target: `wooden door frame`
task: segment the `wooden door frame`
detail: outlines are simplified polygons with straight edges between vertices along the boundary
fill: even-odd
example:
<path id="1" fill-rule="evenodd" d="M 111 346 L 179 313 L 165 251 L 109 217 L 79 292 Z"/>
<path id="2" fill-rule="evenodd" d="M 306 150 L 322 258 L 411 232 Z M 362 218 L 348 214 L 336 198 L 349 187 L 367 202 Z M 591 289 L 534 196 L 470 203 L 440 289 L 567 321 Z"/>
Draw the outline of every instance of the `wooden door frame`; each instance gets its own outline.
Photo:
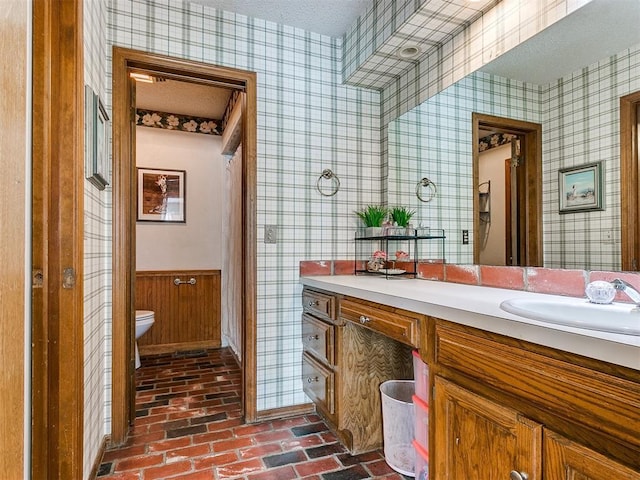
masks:
<path id="1" fill-rule="evenodd" d="M 3 3 L 0 55 L 3 61 L 3 70 L 0 76 L 3 94 L 0 98 L 0 108 L 2 115 L 0 126 L 4 134 L 0 147 L 0 165 L 5 180 L 0 193 L 0 260 L 2 271 L 0 278 L 0 355 L 2 366 L 0 381 L 0 472 L 3 478 L 28 479 L 29 437 L 24 425 L 29 419 L 28 381 L 29 337 L 26 331 L 29 325 L 30 305 L 25 299 L 29 292 L 31 274 L 27 272 L 29 262 L 31 242 L 29 236 L 30 211 L 27 205 L 29 192 L 30 164 L 31 151 L 28 146 L 31 131 L 29 105 L 31 100 L 29 71 L 31 48 L 31 11 L 28 3 L 17 0 Z"/>
<path id="2" fill-rule="evenodd" d="M 31 478 L 64 479 L 83 478 L 84 379 L 83 292 L 84 154 L 84 78 L 82 0 L 69 0 L 61 2 L 32 2 L 33 30 L 32 70 L 33 74 L 32 203 L 32 269 L 42 271 L 42 287 L 34 288 L 32 298 L 32 387 Z M 63 285 L 64 270 L 74 271 L 72 281 Z"/>
<path id="3" fill-rule="evenodd" d="M 246 101 L 243 119 L 242 200 L 243 230 L 242 234 L 243 322 L 243 403 L 245 419 L 250 422 L 257 418 L 256 385 L 256 246 L 257 144 L 257 96 L 256 73 L 124 48 L 114 47 L 112 68 L 113 92 L 112 97 L 113 139 L 113 271 L 112 425 L 111 442 L 116 445 L 125 441 L 132 413 L 128 401 L 134 394 L 127 380 L 134 372 L 132 351 L 135 308 L 133 295 L 135 278 L 135 162 L 131 155 L 132 133 L 131 123 L 134 117 L 129 70 L 133 68 L 153 71 L 192 81 L 213 82 L 223 81 L 244 88 Z"/>
<path id="4" fill-rule="evenodd" d="M 522 266 L 543 266 L 542 219 L 542 128 L 541 124 L 500 117 L 472 112 L 472 118 L 473 208 L 473 225 L 474 233 L 473 260 L 476 265 L 479 261 L 480 252 L 479 231 L 479 199 L 477 193 L 479 185 L 479 151 L 477 147 L 479 143 L 479 130 L 481 126 L 523 136 L 524 142 L 526 196 L 525 201 L 525 208 L 526 212 L 523 229 L 526 243 L 526 254 L 522 259 Z"/>
<path id="5" fill-rule="evenodd" d="M 505 265 L 510 266 L 512 263 L 512 254 L 513 256 L 512 246 L 513 242 L 512 237 L 512 213 L 511 190 L 512 186 L 511 177 L 511 159 L 505 159 L 505 207 L 504 211 L 505 219 Z"/>
<path id="6" fill-rule="evenodd" d="M 626 271 L 640 271 L 640 222 L 638 221 L 640 213 L 639 173 L 638 118 L 637 109 L 640 102 L 640 92 L 636 92 L 620 98 L 620 154 L 621 228 L 621 270 Z"/>

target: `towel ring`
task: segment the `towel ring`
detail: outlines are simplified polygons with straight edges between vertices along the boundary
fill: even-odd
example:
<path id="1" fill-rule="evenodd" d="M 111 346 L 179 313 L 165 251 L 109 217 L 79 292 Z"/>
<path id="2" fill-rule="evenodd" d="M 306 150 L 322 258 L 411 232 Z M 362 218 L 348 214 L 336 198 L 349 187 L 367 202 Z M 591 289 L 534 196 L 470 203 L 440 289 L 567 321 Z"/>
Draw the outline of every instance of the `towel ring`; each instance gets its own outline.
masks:
<path id="1" fill-rule="evenodd" d="M 334 196 L 338 191 L 340 187 L 340 183 L 339 179 L 335 173 L 330 169 L 326 169 L 322 171 L 322 173 L 316 183 L 316 187 L 319 193 L 324 196 L 329 197 Z M 321 181 L 324 179 L 331 180 L 331 190 L 328 192 L 324 192 L 321 188 Z"/>
<path id="2" fill-rule="evenodd" d="M 415 191 L 416 195 L 420 201 L 425 202 L 425 203 L 430 201 L 436 196 L 437 192 L 437 187 L 435 183 L 428 179 L 429 178 L 424 177 L 417 183 Z M 426 197 L 422 192 L 422 188 L 428 188 Z"/>

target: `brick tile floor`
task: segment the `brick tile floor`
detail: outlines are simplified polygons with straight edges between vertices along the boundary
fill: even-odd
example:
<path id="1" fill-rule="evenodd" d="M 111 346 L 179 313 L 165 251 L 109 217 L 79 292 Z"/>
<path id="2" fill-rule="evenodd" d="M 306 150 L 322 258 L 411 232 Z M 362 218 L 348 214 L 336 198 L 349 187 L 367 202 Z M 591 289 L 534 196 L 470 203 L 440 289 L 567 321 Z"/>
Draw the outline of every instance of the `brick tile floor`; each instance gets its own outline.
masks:
<path id="1" fill-rule="evenodd" d="M 356 480 L 374 478 L 393 480 L 406 479 L 387 466 L 380 451 L 353 456 L 342 446 L 320 417 L 314 414 L 293 417 L 255 424 L 244 424 L 241 415 L 241 372 L 229 349 L 214 349 L 144 357 L 136 375 L 136 420 L 126 445 L 106 451 L 98 473 L 99 480 L 149 480 L 156 479 L 189 480 L 238 479 L 251 480 L 286 480 L 303 478 L 309 480 Z"/>

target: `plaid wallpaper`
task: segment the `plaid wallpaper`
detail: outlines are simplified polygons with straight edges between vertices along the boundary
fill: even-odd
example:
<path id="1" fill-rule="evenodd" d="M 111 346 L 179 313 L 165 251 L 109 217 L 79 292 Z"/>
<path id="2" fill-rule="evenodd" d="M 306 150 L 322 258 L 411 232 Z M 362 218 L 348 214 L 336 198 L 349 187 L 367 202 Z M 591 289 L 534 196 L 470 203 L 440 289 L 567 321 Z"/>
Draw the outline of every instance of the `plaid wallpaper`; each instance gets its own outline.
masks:
<path id="1" fill-rule="evenodd" d="M 109 47 L 115 45 L 255 71 L 258 79 L 258 232 L 262 233 L 264 224 L 278 225 L 278 244 L 258 243 L 258 311 L 257 326 L 258 410 L 303 403 L 307 401 L 301 389 L 300 286 L 298 282 L 299 260 L 313 258 L 345 258 L 353 256 L 354 210 L 360 205 L 381 201 L 380 140 L 380 93 L 341 85 L 341 40 L 331 38 L 194 4 L 175 1 L 111 0 L 108 19 Z M 334 197 L 323 197 L 315 189 L 316 182 L 325 167 L 331 169 L 340 177 L 341 189 Z"/>
<path id="2" fill-rule="evenodd" d="M 417 220 L 425 226 L 443 228 L 447 231 L 446 260 L 451 263 L 473 263 L 473 244 L 462 245 L 461 230 L 468 229 L 471 233 L 473 224 L 471 113 L 477 112 L 539 123 L 543 124 L 543 207 L 544 265 L 551 268 L 574 268 L 594 270 L 617 270 L 621 267 L 620 244 L 619 97 L 640 89 L 640 46 L 635 46 L 548 85 L 538 86 L 477 72 L 468 76 L 389 124 L 388 203 L 409 205 L 418 210 Z M 584 212 L 562 215 L 558 214 L 558 169 L 602 160 L 604 173 L 604 211 Z M 415 195 L 416 182 L 426 176 L 438 185 L 438 197 L 429 203 L 420 203 Z M 605 240 L 611 232 L 613 239 Z"/>
<path id="3" fill-rule="evenodd" d="M 85 79 L 111 106 L 111 45 L 115 45 L 258 72 L 258 233 L 266 223 L 279 225 L 279 244 L 258 243 L 258 409 L 263 410 L 306 402 L 300 386 L 300 290 L 297 264 L 304 259 L 353 257 L 354 210 L 367 203 L 404 202 L 404 196 L 412 197 L 417 180 L 428 175 L 441 189 L 436 201 L 421 206 L 420 223 L 448 229 L 448 259 L 467 259 L 472 246 L 461 246 L 455 235 L 466 220 L 463 213 L 472 198 L 461 191 L 472 179 L 460 173 L 467 159 L 455 144 L 470 138 L 470 130 L 451 113 L 451 103 L 472 103 L 476 100 L 447 94 L 437 105 L 438 114 L 447 116 L 452 138 L 436 137 L 434 126 L 413 112 L 412 128 L 429 132 L 427 140 L 416 138 L 402 148 L 397 137 L 401 123 L 392 121 L 489 61 L 501 49 L 509 49 L 590 0 L 504 0 L 421 62 L 389 82 L 381 92 L 344 85 L 342 79 L 353 75 L 366 57 L 423 4 L 425 0 L 379 1 L 354 27 L 360 33 L 347 33 L 344 52 L 340 40 L 179 0 L 85 0 Z M 111 299 L 111 205 L 110 186 L 102 193 L 87 185 L 85 235 L 85 370 L 86 374 L 85 469 L 104 433 L 110 431 Z M 507 83 L 504 89 L 531 89 L 534 106 L 518 107 L 523 119 L 550 118 L 551 90 L 515 85 L 503 79 L 489 79 L 479 75 L 463 81 L 459 88 L 467 92 L 485 88 L 485 82 Z M 340 177 L 341 189 L 335 197 L 322 197 L 315 189 L 316 181 L 324 168 L 330 168 Z M 392 147 L 410 161 L 407 167 L 391 166 L 387 159 Z M 545 195 L 545 213 L 551 208 L 554 192 Z M 551 167 L 545 170 L 545 186 L 553 181 Z M 427 152 L 418 156 L 410 151 L 414 147 Z M 599 141 L 603 149 L 606 142 L 604 130 Z M 574 90 L 559 86 L 566 96 Z M 607 190 L 607 213 L 611 199 Z M 446 162 L 435 162 L 430 159 L 443 158 Z M 425 166 L 417 161 L 429 158 Z M 387 174 L 391 187 L 387 193 Z"/>
<path id="4" fill-rule="evenodd" d="M 111 301 L 111 185 L 101 191 L 85 180 L 84 187 L 84 362 L 84 446 L 83 459 L 84 478 L 88 478 L 103 439 L 110 431 L 111 382 L 110 378 L 111 364 L 111 337 L 110 333 Z M 85 0 L 83 20 L 84 40 L 84 80 L 104 101 L 107 88 L 106 67 L 106 3 L 90 0 Z"/>
<path id="5" fill-rule="evenodd" d="M 388 200 L 390 205 L 408 205 L 417 211 L 414 223 L 435 228 L 444 228 L 446 233 L 445 258 L 448 263 L 473 263 L 473 238 L 472 141 L 471 116 L 473 112 L 509 117 L 527 121 L 540 122 L 540 95 L 538 86 L 526 85 L 520 82 L 477 73 L 465 78 L 389 124 L 389 162 L 388 177 L 389 181 Z M 428 203 L 420 202 L 415 194 L 417 182 L 425 176 L 437 185 L 438 195 Z M 462 228 L 470 231 L 469 245 L 462 245 Z"/>

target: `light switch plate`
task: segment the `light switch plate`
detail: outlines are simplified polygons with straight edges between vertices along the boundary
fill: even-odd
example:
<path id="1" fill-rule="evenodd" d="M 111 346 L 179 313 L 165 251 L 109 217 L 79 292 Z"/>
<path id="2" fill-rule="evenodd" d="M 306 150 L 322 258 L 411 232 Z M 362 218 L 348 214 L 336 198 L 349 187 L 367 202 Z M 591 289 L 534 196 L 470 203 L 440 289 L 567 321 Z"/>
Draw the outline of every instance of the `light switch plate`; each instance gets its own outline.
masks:
<path id="1" fill-rule="evenodd" d="M 277 225 L 265 225 L 264 230 L 264 243 L 273 244 L 277 243 L 277 234 L 278 232 Z"/>

